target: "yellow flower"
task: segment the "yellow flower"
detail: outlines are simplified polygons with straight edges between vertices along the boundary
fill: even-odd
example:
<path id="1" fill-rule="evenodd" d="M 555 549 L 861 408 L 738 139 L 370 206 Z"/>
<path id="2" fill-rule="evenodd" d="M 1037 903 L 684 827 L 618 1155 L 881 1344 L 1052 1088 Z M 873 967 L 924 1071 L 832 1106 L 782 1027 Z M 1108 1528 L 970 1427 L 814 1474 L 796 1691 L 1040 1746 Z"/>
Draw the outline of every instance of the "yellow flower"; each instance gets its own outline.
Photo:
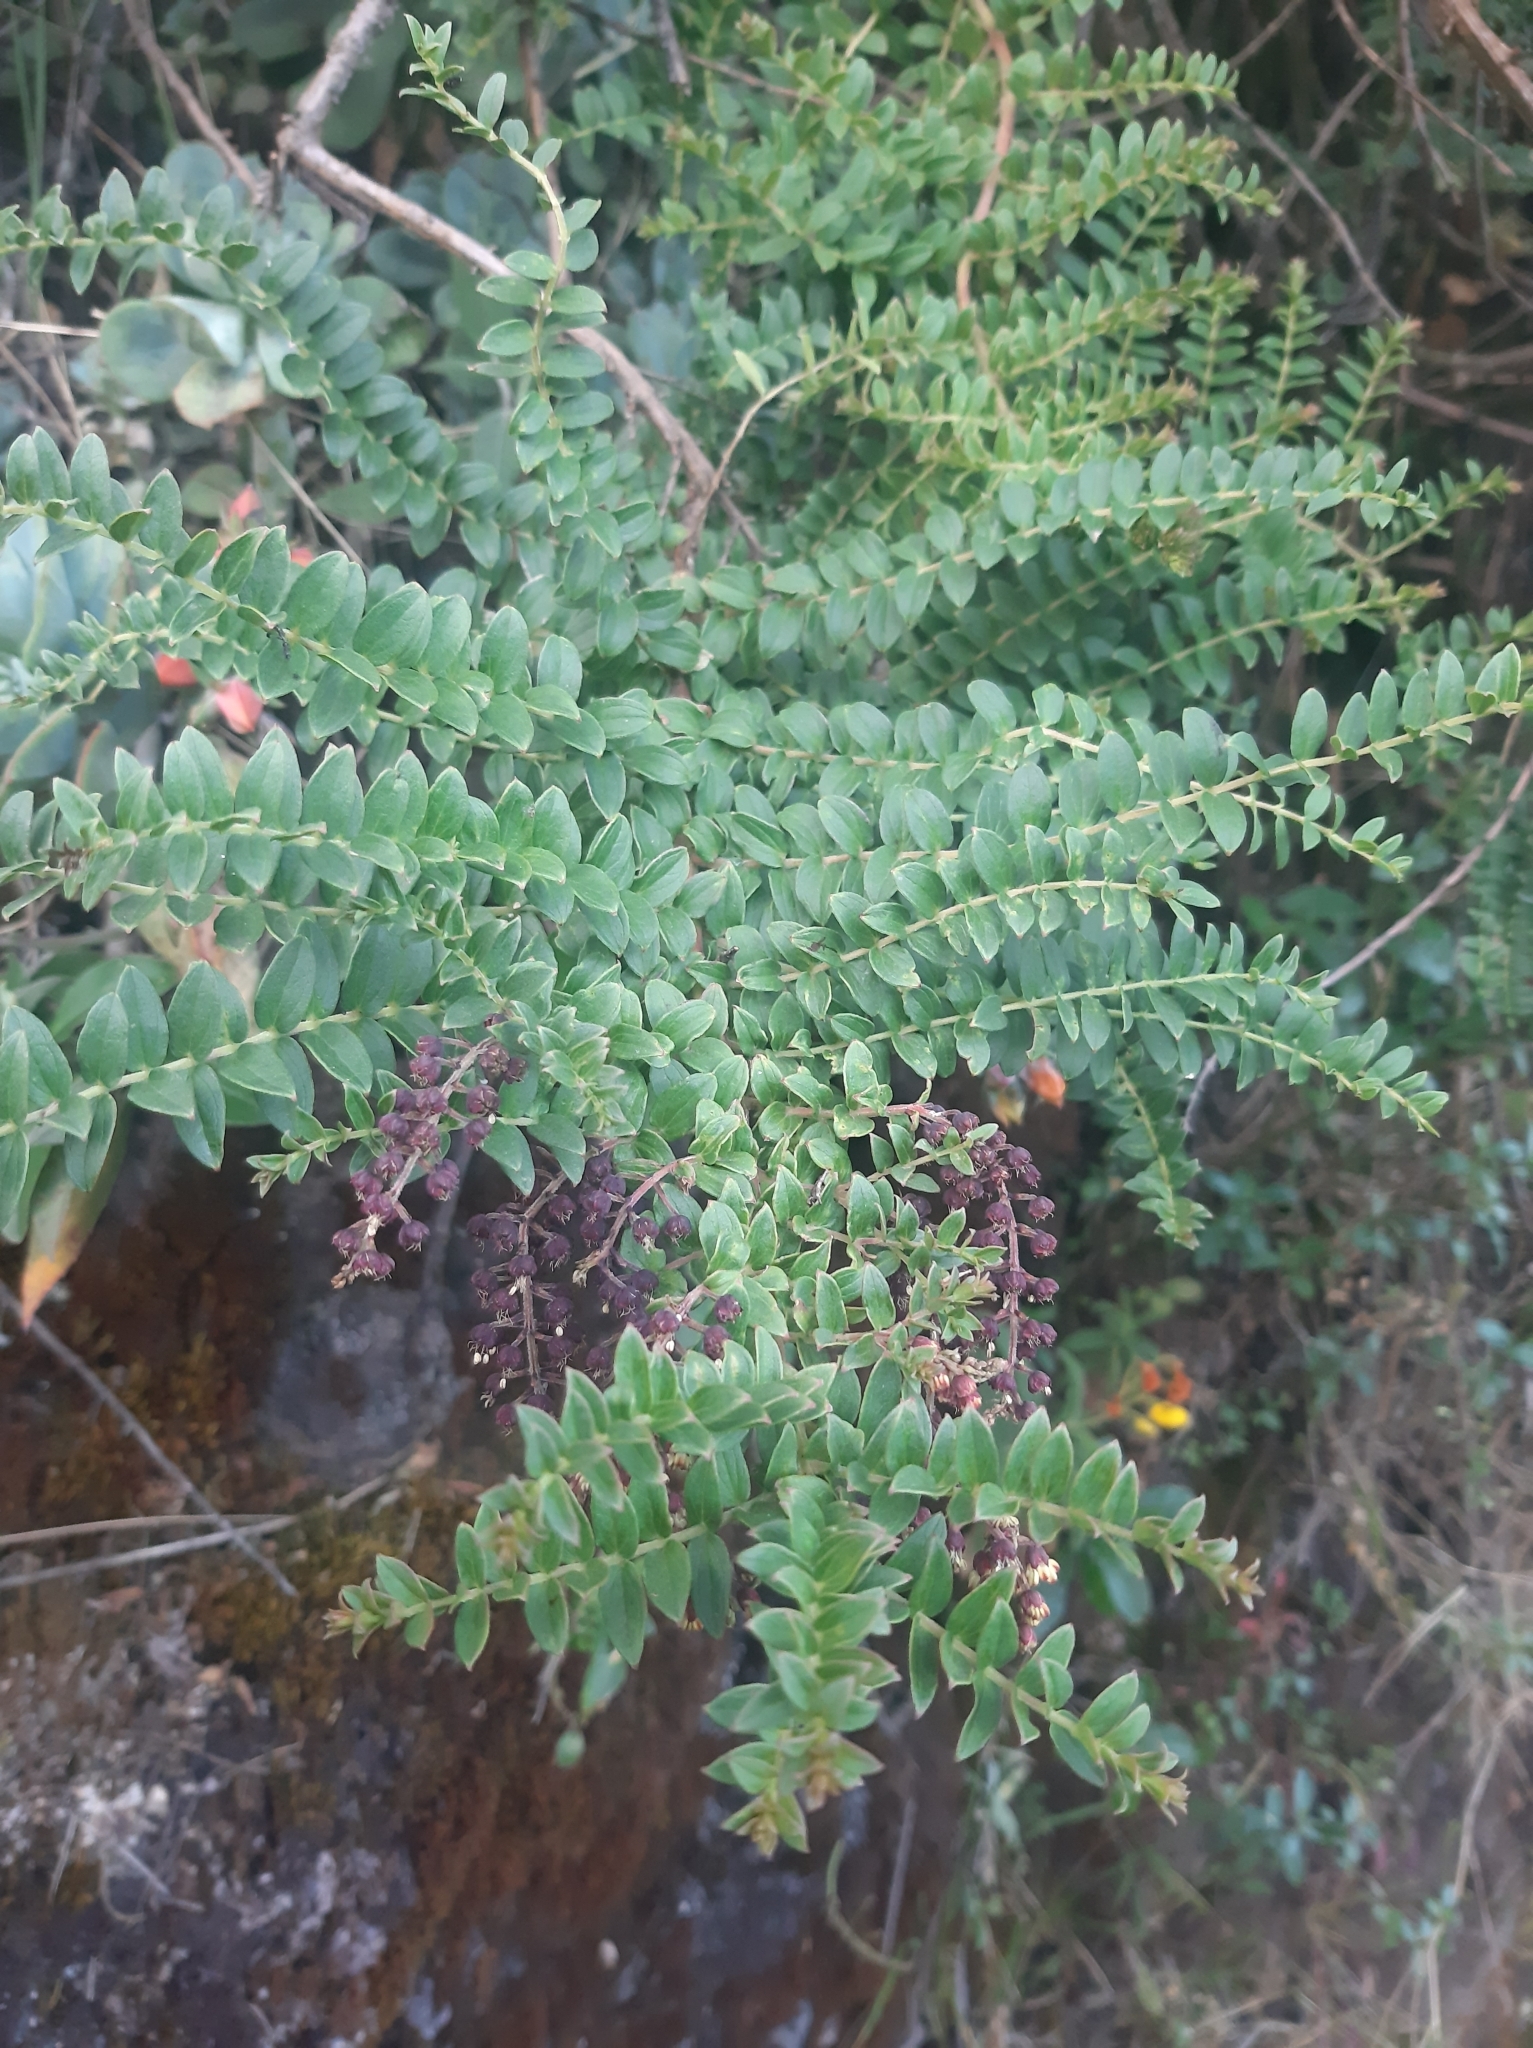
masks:
<path id="1" fill-rule="evenodd" d="M 1173 1431 L 1185 1428 L 1191 1419 L 1189 1410 L 1179 1404 L 1167 1401 L 1159 1401 L 1152 1404 L 1148 1412 L 1150 1420 L 1161 1430 Z"/>
<path id="2" fill-rule="evenodd" d="M 1154 1422 L 1145 1417 L 1136 1415 L 1132 1418 L 1131 1430 L 1134 1435 L 1146 1441 L 1155 1439 L 1160 1433 Z"/>

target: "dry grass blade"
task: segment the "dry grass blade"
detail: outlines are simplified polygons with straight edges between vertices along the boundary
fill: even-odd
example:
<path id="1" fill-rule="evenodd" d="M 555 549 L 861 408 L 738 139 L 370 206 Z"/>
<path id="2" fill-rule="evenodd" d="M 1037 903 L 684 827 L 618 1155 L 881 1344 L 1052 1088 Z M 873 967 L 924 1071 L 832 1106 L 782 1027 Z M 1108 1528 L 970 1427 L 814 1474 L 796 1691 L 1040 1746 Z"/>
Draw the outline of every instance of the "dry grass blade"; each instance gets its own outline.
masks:
<path id="1" fill-rule="evenodd" d="M 142 1563 L 147 1564 L 198 1551 L 220 1547 L 232 1542 L 248 1550 L 247 1539 L 275 1533 L 291 1526 L 297 1517 L 283 1514 L 237 1528 L 230 1525 L 200 1535 L 115 1553 L 103 1553 L 89 1558 L 0 1577 L 0 1595 L 45 1582 L 92 1575 L 99 1572 L 115 1570 Z M 293 1591 L 284 1578 L 281 1582 L 287 1591 Z"/>
<path id="2" fill-rule="evenodd" d="M 265 1556 L 242 1530 L 229 1521 L 166 1454 L 138 1418 L 81 1356 L 56 1336 L 40 1317 L 33 1317 L 28 1334 L 85 1384 L 95 1399 L 110 1410 L 122 1428 L 140 1445 L 164 1476 L 170 1479 L 192 1502 L 218 1524 L 224 1540 L 232 1542 L 252 1561 L 259 1566 L 288 1597 L 296 1598 L 296 1589 L 273 1561 Z M 9 1288 L 0 1283 L 0 1306 L 22 1322 L 20 1303 Z"/>

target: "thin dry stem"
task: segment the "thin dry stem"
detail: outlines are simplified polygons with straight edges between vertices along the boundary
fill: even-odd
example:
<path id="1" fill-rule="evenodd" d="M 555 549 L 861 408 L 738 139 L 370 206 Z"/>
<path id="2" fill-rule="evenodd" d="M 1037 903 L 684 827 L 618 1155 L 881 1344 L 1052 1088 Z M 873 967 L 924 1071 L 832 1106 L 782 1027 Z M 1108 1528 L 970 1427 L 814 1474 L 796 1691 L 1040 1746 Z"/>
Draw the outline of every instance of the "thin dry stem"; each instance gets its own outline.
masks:
<path id="1" fill-rule="evenodd" d="M 672 86 L 683 93 L 691 93 L 691 81 L 686 56 L 682 49 L 672 18 L 668 0 L 651 0 L 651 9 L 657 36 L 664 59 L 667 77 Z"/>
<path id="2" fill-rule="evenodd" d="M 1413 79 L 1391 65 L 1374 49 L 1362 32 L 1344 0 L 1332 0 L 1333 8 L 1360 56 L 1382 75 L 1390 79 L 1411 102 L 1417 123 L 1421 124 L 1429 117 L 1437 120 L 1474 149 L 1486 148 L 1484 144 L 1420 91 Z M 1486 152 L 1499 171 L 1509 178 L 1515 175 L 1510 165 L 1488 148 Z M 1431 143 L 1423 131 L 1423 143 L 1430 151 Z"/>
<path id="3" fill-rule="evenodd" d="M 991 164 L 969 219 L 970 226 L 977 226 L 989 216 L 997 194 L 1002 166 L 1011 149 L 1015 131 L 1016 101 L 1009 84 L 1011 64 L 1010 51 L 984 0 L 971 0 L 985 30 L 988 45 L 997 65 L 1000 95 L 998 105 Z M 972 306 L 971 276 L 973 260 L 972 253 L 966 250 L 960 260 L 957 271 L 955 290 L 958 305 L 966 310 Z"/>
<path id="4" fill-rule="evenodd" d="M 96 1400 L 110 1410 L 121 1427 L 138 1443 L 166 1478 L 170 1479 L 194 1504 L 216 1522 L 224 1540 L 233 1542 L 277 1584 L 287 1597 L 296 1597 L 296 1590 L 277 1566 L 194 1485 L 184 1472 L 170 1459 L 135 1414 L 78 1353 L 56 1336 L 40 1317 L 33 1317 L 28 1326 L 19 1300 L 7 1286 L 0 1282 L 0 1308 L 9 1311 L 24 1330 L 59 1362 L 81 1379 Z"/>
<path id="5" fill-rule="evenodd" d="M 1319 988 L 1329 989 L 1365 965 L 1383 949 L 1411 928 L 1465 879 L 1504 830 L 1533 776 L 1533 755 L 1529 756 L 1518 776 L 1503 808 L 1481 839 L 1415 906 L 1347 961 L 1320 978 Z"/>
<path id="6" fill-rule="evenodd" d="M 510 266 L 494 251 L 333 155 L 318 139 L 318 127 L 363 56 L 371 39 L 394 13 L 393 0 L 360 0 L 332 43 L 324 65 L 305 90 L 279 137 L 276 160 L 365 209 L 391 219 L 421 240 L 446 250 L 481 275 L 511 276 Z M 595 354 L 629 403 L 646 417 L 687 472 L 690 494 L 709 489 L 715 469 L 693 435 L 663 402 L 655 388 L 623 351 L 597 328 L 568 329 L 567 340 Z"/>
<path id="7" fill-rule="evenodd" d="M 147 0 L 122 0 L 124 15 L 133 38 L 165 88 L 198 133 L 217 152 L 231 174 L 237 178 L 256 199 L 264 196 L 264 182 L 254 174 L 157 42 Z"/>
<path id="8" fill-rule="evenodd" d="M 1430 13 L 1434 29 L 1443 40 L 1460 44 L 1496 92 L 1533 128 L 1533 80 L 1517 61 L 1515 52 L 1484 22 L 1472 0 L 1430 0 Z"/>
<path id="9" fill-rule="evenodd" d="M 1525 445 L 1533 446 L 1533 429 L 1491 415 L 1487 415 L 1422 390 L 1406 379 L 1399 384 L 1399 395 L 1406 403 L 1439 417 Z"/>

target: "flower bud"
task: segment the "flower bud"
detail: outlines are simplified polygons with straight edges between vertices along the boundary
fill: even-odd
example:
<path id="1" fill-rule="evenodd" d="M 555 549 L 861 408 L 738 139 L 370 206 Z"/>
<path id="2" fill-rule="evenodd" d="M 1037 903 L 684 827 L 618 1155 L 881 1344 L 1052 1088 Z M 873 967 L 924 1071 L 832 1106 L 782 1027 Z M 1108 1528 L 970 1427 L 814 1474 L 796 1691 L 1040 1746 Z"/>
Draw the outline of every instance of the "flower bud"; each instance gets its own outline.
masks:
<path id="1" fill-rule="evenodd" d="M 714 1313 L 716 1321 L 728 1327 L 737 1321 L 743 1313 L 742 1305 L 737 1298 L 729 1294 L 718 1297 L 714 1304 Z"/>
<path id="2" fill-rule="evenodd" d="M 701 1347 L 704 1353 L 710 1360 L 717 1361 L 723 1358 L 727 1340 L 724 1330 L 715 1325 L 709 1327 L 704 1331 L 701 1342 Z"/>
<path id="3" fill-rule="evenodd" d="M 462 1127 L 462 1134 L 466 1143 L 474 1150 L 481 1148 L 489 1135 L 491 1127 L 489 1120 L 481 1117 L 472 1119 Z"/>
<path id="4" fill-rule="evenodd" d="M 407 1251 L 419 1250 L 430 1238 L 430 1229 L 423 1221 L 410 1217 L 400 1227 L 398 1233 L 398 1243 L 401 1249 Z"/>

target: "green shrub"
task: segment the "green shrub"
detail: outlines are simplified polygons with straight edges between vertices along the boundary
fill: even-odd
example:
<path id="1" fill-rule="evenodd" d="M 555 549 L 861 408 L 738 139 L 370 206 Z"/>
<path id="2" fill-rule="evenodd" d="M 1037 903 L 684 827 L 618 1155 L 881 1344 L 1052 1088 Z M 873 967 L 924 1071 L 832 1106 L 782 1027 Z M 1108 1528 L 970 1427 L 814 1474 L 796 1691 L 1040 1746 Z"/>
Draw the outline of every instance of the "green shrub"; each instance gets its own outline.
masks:
<path id="1" fill-rule="evenodd" d="M 664 187 L 651 225 L 701 266 L 681 420 L 602 331 L 596 197 L 564 198 L 556 144 L 502 118 L 504 75 L 455 98 L 445 29 L 412 28 L 419 90 L 541 207 L 542 230 L 436 296 L 445 353 L 411 378 L 422 324 L 355 271 L 352 233 L 287 180 L 276 212 L 194 148 L 76 222 L 57 196 L 0 217 L 0 247 L 110 297 L 92 370 L 104 399 L 212 422 L 253 413 L 282 448 L 313 413 L 350 517 L 402 525 L 432 584 L 334 552 L 296 566 L 284 528 L 191 532 L 175 477 L 126 486 L 94 434 L 66 461 L 41 429 L 12 444 L 1 511 L 16 589 L 0 840 L 9 911 L 66 940 L 8 989 L 0 1063 L 0 1212 L 16 1239 L 41 1188 L 93 1185 L 128 1107 L 167 1116 L 197 1159 L 216 1165 L 229 1128 L 275 1127 L 264 1183 L 346 1150 L 368 1213 L 340 1246 L 349 1274 L 383 1271 L 398 1195 L 467 1126 L 517 1192 L 486 1224 L 479 1355 L 514 1380 L 526 1471 L 493 1489 L 459 1543 L 453 1592 L 388 1559 L 336 1616 L 357 1640 L 395 1623 L 417 1644 L 446 1612 L 472 1664 L 496 1600 L 520 1601 L 543 1648 L 586 1651 L 585 1712 L 614 1690 L 659 1614 L 723 1629 L 742 1581 L 769 1676 L 723 1693 L 714 1717 L 747 1739 L 714 1768 L 750 1796 L 734 1823 L 768 1845 L 874 1764 L 852 1741 L 897 1670 L 869 1644 L 910 1617 L 909 1685 L 923 1710 L 941 1679 L 972 1692 L 965 1755 L 1009 1717 L 1115 1796 L 1181 1796 L 1130 1671 L 1074 1714 L 1068 1627 L 1044 1634 L 1049 1541 L 1070 1528 L 1137 1575 L 1142 1551 L 1244 1592 L 1230 1543 L 1199 1538 L 1200 1501 L 1168 1518 L 1138 1514 L 1136 1473 L 1022 1400 L 1049 1288 L 1020 1265 L 1046 1214 L 1025 1156 L 977 1118 L 930 1107 L 930 1083 L 1046 1057 L 1107 1112 L 1138 1193 L 1177 1241 L 1198 1228 L 1179 1117 L 1203 1063 L 1324 1081 L 1424 1123 L 1443 1099 L 1383 1030 L 1337 1036 L 1329 997 L 1279 936 L 1250 953 L 1218 894 L 1232 860 L 1318 848 L 1399 875 L 1401 840 L 1350 802 L 1523 706 L 1516 652 L 1439 659 L 1332 708 L 1307 689 L 1282 746 L 1249 730 L 1248 679 L 1294 635 L 1345 671 L 1350 638 L 1410 627 L 1422 598 L 1389 565 L 1487 483 L 1410 485 L 1370 438 L 1405 345 L 1395 331 L 1327 363 L 1301 275 L 1258 317 L 1249 280 L 1210 254 L 1227 209 L 1269 203 L 1226 140 L 1189 125 L 1186 109 L 1229 97 L 1222 66 L 1155 56 L 1094 67 L 1066 8 L 849 23 L 832 9 L 694 10 L 688 91 L 644 48 L 574 90 L 565 168 L 593 188 L 615 163 Z M 569 1359 L 544 1203 L 592 1226 L 585 1260 L 626 1328 L 584 1374 Z M 148 680 L 167 657 L 208 683 L 252 685 L 267 729 L 246 753 Z M 209 925 L 229 972 L 200 959 L 176 980 L 164 935 Z"/>

